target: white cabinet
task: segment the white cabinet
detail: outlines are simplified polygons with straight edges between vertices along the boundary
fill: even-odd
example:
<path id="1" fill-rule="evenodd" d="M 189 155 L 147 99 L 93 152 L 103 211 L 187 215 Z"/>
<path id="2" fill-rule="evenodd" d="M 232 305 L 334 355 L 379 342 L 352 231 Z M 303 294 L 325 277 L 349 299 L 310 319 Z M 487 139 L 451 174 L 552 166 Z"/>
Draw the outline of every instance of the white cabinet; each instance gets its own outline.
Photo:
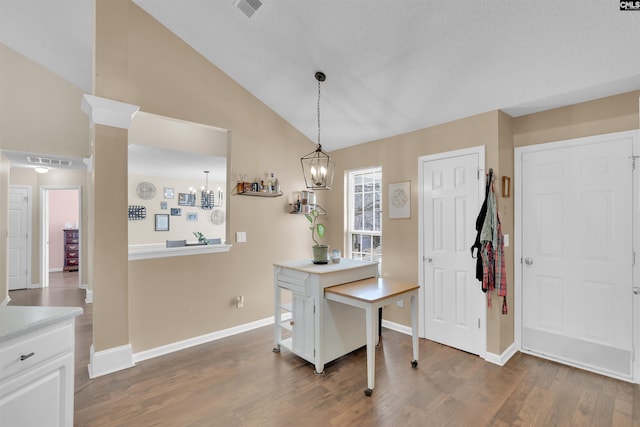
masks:
<path id="1" fill-rule="evenodd" d="M 11 334 L 11 338 L 0 341 L 0 424 L 8 426 L 73 426 L 74 374 L 74 316 L 31 330 L 27 329 Z M 2 307 L 0 315 L 7 309 L 20 308 L 38 309 L 40 307 Z"/>
<path id="2" fill-rule="evenodd" d="M 324 299 L 324 288 L 363 279 L 377 276 L 378 266 L 375 262 L 342 259 L 340 263 L 334 264 L 316 265 L 309 260 L 293 261 L 274 264 L 274 315 L 275 319 L 274 338 L 276 353 L 283 347 L 315 365 L 316 372 L 322 373 L 325 364 L 366 344 L 364 312 L 356 308 Z"/>

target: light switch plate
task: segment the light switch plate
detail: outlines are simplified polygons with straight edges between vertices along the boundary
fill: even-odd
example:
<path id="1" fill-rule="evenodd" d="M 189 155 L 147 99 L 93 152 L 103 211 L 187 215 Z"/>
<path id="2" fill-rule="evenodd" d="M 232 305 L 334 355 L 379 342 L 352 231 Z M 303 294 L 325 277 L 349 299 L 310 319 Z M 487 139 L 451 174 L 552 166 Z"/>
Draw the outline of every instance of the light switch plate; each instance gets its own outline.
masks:
<path id="1" fill-rule="evenodd" d="M 504 234 L 504 247 L 509 247 L 509 234 Z"/>
<path id="2" fill-rule="evenodd" d="M 246 238 L 246 232 L 236 232 L 236 242 L 239 243 L 243 243 L 247 241 Z"/>

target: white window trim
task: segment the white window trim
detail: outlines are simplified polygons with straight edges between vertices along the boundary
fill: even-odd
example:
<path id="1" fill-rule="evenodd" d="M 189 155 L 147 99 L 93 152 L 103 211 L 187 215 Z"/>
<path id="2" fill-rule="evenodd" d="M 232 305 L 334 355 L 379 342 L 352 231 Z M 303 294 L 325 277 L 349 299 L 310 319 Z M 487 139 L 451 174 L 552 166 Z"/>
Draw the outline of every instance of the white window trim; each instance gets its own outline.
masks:
<path id="1" fill-rule="evenodd" d="M 366 234 L 372 236 L 378 236 L 382 237 L 382 231 L 353 230 L 352 227 L 354 207 L 353 203 L 355 198 L 352 195 L 352 184 L 353 176 L 357 174 L 364 174 L 372 172 L 378 172 L 382 175 L 382 166 L 378 165 L 364 168 L 350 170 L 346 171 L 346 189 L 345 193 L 347 210 L 345 214 L 346 225 L 345 230 L 345 242 L 346 252 L 345 257 L 350 258 L 352 257 L 352 234 Z M 380 226 L 382 229 L 382 214 L 380 220 Z M 383 195 L 383 190 L 381 186 L 381 198 Z M 380 202 L 382 205 L 382 198 Z"/>

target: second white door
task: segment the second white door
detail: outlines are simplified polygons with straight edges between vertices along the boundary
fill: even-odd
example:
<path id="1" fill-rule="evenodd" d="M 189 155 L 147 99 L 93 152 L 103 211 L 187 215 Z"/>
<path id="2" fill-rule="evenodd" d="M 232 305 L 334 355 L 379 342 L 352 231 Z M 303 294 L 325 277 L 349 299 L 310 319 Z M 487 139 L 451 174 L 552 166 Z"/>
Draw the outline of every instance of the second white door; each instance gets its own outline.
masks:
<path id="1" fill-rule="evenodd" d="M 487 300 L 481 290 L 481 283 L 475 279 L 475 260 L 471 258 L 470 249 L 475 239 L 475 220 L 481 204 L 480 196 L 484 179 L 480 179 L 478 171 L 484 167 L 480 152 L 462 151 L 421 158 L 423 246 L 423 280 L 424 336 L 428 339 L 481 356 L 486 348 L 483 302 Z"/>

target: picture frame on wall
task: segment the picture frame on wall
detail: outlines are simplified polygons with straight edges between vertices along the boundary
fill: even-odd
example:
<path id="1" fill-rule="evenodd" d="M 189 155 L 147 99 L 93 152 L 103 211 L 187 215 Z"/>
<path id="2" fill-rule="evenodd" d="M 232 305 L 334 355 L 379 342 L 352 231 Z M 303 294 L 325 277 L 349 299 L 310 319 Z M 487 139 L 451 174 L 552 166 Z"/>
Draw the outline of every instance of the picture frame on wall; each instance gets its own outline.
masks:
<path id="1" fill-rule="evenodd" d="M 198 213 L 196 212 L 188 212 L 186 215 L 186 221 L 189 222 L 197 222 L 198 220 Z"/>
<path id="2" fill-rule="evenodd" d="M 164 190 L 164 198 L 167 199 L 173 199 L 174 197 L 174 190 L 173 188 L 165 187 Z"/>
<path id="3" fill-rule="evenodd" d="M 389 219 L 406 219 L 410 218 L 411 210 L 410 185 L 410 181 L 402 182 L 389 184 Z"/>
<path id="4" fill-rule="evenodd" d="M 166 210 L 168 207 L 167 202 L 165 201 L 161 201 L 160 206 L 161 210 Z"/>
<path id="5" fill-rule="evenodd" d="M 155 214 L 155 231 L 169 231 L 169 214 Z"/>
<path id="6" fill-rule="evenodd" d="M 179 193 L 178 198 L 178 205 L 181 206 L 195 206 L 195 198 L 196 198 L 195 194 L 189 193 Z"/>
<path id="7" fill-rule="evenodd" d="M 181 216 L 182 210 L 181 208 L 171 208 L 170 211 L 171 216 Z"/>

